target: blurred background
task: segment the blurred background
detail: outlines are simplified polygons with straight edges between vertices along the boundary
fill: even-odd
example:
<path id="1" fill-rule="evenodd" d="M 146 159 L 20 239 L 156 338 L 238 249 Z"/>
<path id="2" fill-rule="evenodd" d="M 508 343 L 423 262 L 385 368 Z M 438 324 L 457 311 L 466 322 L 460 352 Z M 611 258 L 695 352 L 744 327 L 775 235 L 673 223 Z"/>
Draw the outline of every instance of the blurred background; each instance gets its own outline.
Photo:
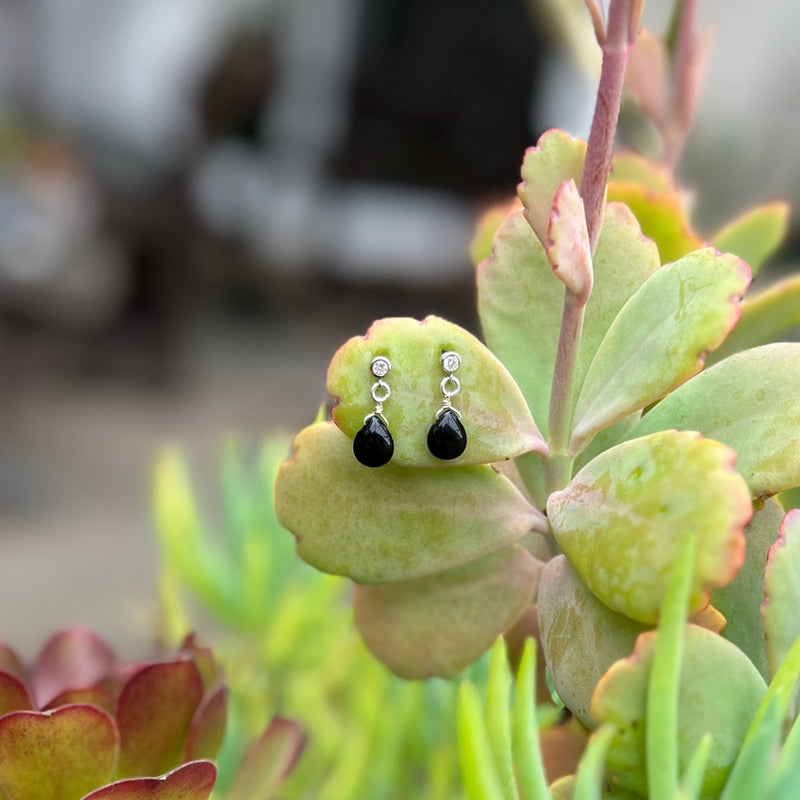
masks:
<path id="1" fill-rule="evenodd" d="M 311 420 L 325 397 L 325 368 L 336 347 L 380 316 L 441 314 L 478 332 L 468 247 L 476 218 L 483 208 L 514 193 L 523 152 L 549 126 L 587 135 L 599 58 L 585 12 L 564 0 L 89 0 L 0 0 L 0 600 L 3 610 L 0 636 L 29 654 L 54 629 L 79 622 L 96 628 L 124 653 L 141 651 L 155 604 L 156 555 L 150 508 L 151 463 L 163 445 L 174 441 L 187 453 L 208 511 L 216 505 L 218 464 L 224 444 L 233 435 L 252 451 L 268 431 L 297 429 Z M 704 232 L 751 204 L 781 195 L 800 205 L 796 117 L 800 116 L 795 7 L 787 1 L 706 0 L 699 4 L 701 28 L 714 34 L 698 118 L 680 173 L 688 187 L 698 186 L 697 221 Z M 650 2 L 645 22 L 662 31 L 671 4 Z"/>

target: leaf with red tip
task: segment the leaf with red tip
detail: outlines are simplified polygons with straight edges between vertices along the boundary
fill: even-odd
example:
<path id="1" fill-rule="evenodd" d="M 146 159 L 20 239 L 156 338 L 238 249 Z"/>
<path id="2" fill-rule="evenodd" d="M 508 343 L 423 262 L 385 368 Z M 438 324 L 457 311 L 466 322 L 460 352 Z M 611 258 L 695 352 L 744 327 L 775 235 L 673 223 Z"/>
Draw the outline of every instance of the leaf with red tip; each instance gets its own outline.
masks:
<path id="1" fill-rule="evenodd" d="M 768 660 L 772 676 L 777 671 L 800 632 L 800 541 L 800 509 L 793 509 L 786 514 L 781 523 L 776 541 L 769 549 L 764 579 L 764 598 L 762 610 Z"/>
<path id="2" fill-rule="evenodd" d="M 216 659 L 212 647 L 201 645 L 195 633 L 189 633 L 181 644 L 178 651 L 181 656 L 188 655 L 196 665 L 203 681 L 204 690 L 207 691 L 218 684 L 222 678 L 222 670 Z"/>
<path id="3" fill-rule="evenodd" d="M 370 393 L 375 380 L 370 371 L 371 360 L 382 354 L 391 361 L 391 370 L 384 379 L 391 392 L 383 412 L 394 439 L 393 464 L 421 467 L 479 464 L 503 460 L 532 450 L 546 455 L 547 448 L 533 420 L 519 388 L 503 364 L 474 336 L 462 328 L 438 317 L 430 316 L 421 321 L 409 318 L 387 318 L 374 322 L 364 336 L 353 337 L 340 347 L 332 359 L 328 372 L 327 386 L 336 403 L 332 411 L 333 422 L 352 440 L 376 407 Z M 461 389 L 452 401 L 467 431 L 466 451 L 450 463 L 436 458 L 428 451 L 426 435 L 442 403 L 441 383 L 446 376 L 440 364 L 441 353 L 449 350 L 457 352 L 462 359 L 456 375 Z"/>
<path id="4" fill-rule="evenodd" d="M 548 500 L 548 515 L 555 538 L 583 582 L 611 608 L 643 623 L 656 622 L 673 566 L 687 532 L 695 532 L 697 544 L 690 599 L 691 613 L 706 606 L 710 590 L 731 580 L 743 562 L 745 547 L 743 531 L 753 512 L 746 483 L 733 467 L 737 455 L 725 445 L 690 432 L 665 431 L 618 445 L 599 455 L 578 472 L 563 491 L 553 493 Z"/>
<path id="5" fill-rule="evenodd" d="M 25 672 L 20 659 L 14 650 L 7 645 L 0 643 L 0 670 L 21 679 L 24 679 Z"/>
<path id="6" fill-rule="evenodd" d="M 522 547 L 515 545 L 476 561 L 438 574 L 412 580 L 356 588 L 355 603 L 356 624 L 368 648 L 400 677 L 410 679 L 434 676 L 451 677 L 476 659 L 489 648 L 499 635 L 510 629 L 529 605 L 534 594 L 541 565 Z"/>
<path id="7" fill-rule="evenodd" d="M 212 760 L 216 757 L 223 740 L 226 726 L 228 693 L 226 687 L 221 687 L 216 691 L 206 696 L 198 707 L 193 718 L 187 737 L 184 751 L 183 760 L 188 761 L 207 758 Z"/>
<path id="8" fill-rule="evenodd" d="M 248 749 L 230 788 L 226 795 L 233 800 L 271 800 L 293 768 L 305 747 L 306 736 L 301 727 L 293 721 L 280 717 L 274 717 L 264 732 Z"/>
<path id="9" fill-rule="evenodd" d="M 12 800 L 77 800 L 92 789 L 109 781 L 113 776 L 118 754 L 118 735 L 113 721 L 105 712 L 88 705 L 69 705 L 51 712 L 17 711 L 0 718 L 0 784 Z"/>
<path id="10" fill-rule="evenodd" d="M 466 466 L 432 470 L 410 469 L 389 464 L 376 470 L 365 469 L 353 456 L 351 441 L 331 423 L 317 423 L 302 431 L 295 440 L 292 457 L 282 465 L 277 478 L 275 508 L 279 520 L 296 536 L 299 557 L 322 571 L 344 575 L 363 583 L 403 580 L 453 567 L 476 559 L 519 540 L 535 525 L 545 524 L 541 514 L 533 508 L 511 482 L 487 465 Z"/>
<path id="11" fill-rule="evenodd" d="M 564 302 L 564 287 L 553 275 L 544 249 L 519 213 L 512 213 L 505 220 L 496 234 L 492 256 L 480 265 L 477 272 L 479 313 L 486 343 L 508 369 L 520 388 L 540 429 L 546 431 L 554 366 Z M 598 347 L 624 304 L 659 267 L 658 255 L 654 244 L 643 236 L 636 220 L 627 208 L 619 204 L 610 204 L 606 209 L 593 261 L 594 286 L 585 310 L 583 330 L 575 368 L 577 387 L 581 384 Z"/>
<path id="12" fill-rule="evenodd" d="M 91 631 L 79 627 L 75 627 L 56 634 L 48 640 L 38 655 L 32 671 L 31 685 L 38 704 L 43 707 L 59 694 L 69 690 L 91 688 L 109 676 L 114 671 L 115 659 L 114 653 L 106 643 Z"/>
<path id="13" fill-rule="evenodd" d="M 721 255 L 711 248 L 698 251 L 662 268 L 648 279 L 626 304 L 612 324 L 598 349 L 586 375 L 575 409 L 570 451 L 577 453 L 596 432 L 658 400 L 702 369 L 706 353 L 720 344 L 739 318 L 741 299 L 750 281 L 748 266 L 734 255 Z"/>
<path id="14" fill-rule="evenodd" d="M 162 774 L 179 764 L 190 725 L 203 693 L 202 679 L 194 663 L 188 659 L 173 662 L 153 664 L 143 667 L 133 675 L 123 687 L 118 700 L 116 718 L 120 733 L 120 748 L 119 777 Z"/>
<path id="15" fill-rule="evenodd" d="M 580 305 L 585 305 L 591 291 L 593 280 L 592 255 L 583 202 L 573 179 L 569 179 L 561 185 L 555 195 L 548 225 L 546 253 L 555 275 L 577 299 Z"/>
<path id="16" fill-rule="evenodd" d="M 747 482 L 754 497 L 769 496 L 800 485 L 800 344 L 792 342 L 767 345 L 732 355 L 699 374 L 667 396 L 643 417 L 625 437 L 630 439 L 654 431 L 672 428 L 697 431 L 732 447 L 738 454 L 736 468 Z"/>
<path id="17" fill-rule="evenodd" d="M 5 672 L 0 672 L 0 716 L 12 711 L 21 710 L 32 710 L 35 708 L 32 697 L 26 685 L 17 677 Z"/>
<path id="18" fill-rule="evenodd" d="M 182 765 L 171 772 L 160 777 L 135 778 L 118 781 L 88 794 L 81 800 L 207 800 L 214 787 L 217 772 L 214 764 L 209 761 L 196 761 Z"/>
<path id="19" fill-rule="evenodd" d="M 579 190 L 586 151 L 586 142 L 572 137 L 560 130 L 552 129 L 542 134 L 535 147 L 528 149 L 525 154 L 522 167 L 522 182 L 518 188 L 518 194 L 524 205 L 526 219 L 543 246 L 547 246 L 547 232 L 551 208 L 557 191 L 563 182 L 572 179 Z"/>
<path id="20" fill-rule="evenodd" d="M 101 709 L 113 716 L 116 709 L 116 696 L 104 685 L 87 689 L 69 690 L 57 696 L 41 710 L 51 710 L 65 705 L 77 703 L 91 705 Z"/>

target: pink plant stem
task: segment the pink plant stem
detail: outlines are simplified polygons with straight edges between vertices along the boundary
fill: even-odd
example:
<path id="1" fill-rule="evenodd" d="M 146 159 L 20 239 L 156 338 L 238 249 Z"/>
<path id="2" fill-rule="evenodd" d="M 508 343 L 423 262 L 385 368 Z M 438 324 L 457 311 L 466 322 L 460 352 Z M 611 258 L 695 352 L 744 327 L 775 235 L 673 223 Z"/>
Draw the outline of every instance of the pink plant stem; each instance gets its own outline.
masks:
<path id="1" fill-rule="evenodd" d="M 696 62 L 694 25 L 696 5 L 696 0 L 682 0 L 673 57 L 672 92 L 671 102 L 672 108 L 672 122 L 665 146 L 666 150 L 664 160 L 668 167 L 673 170 L 679 161 L 686 135 L 692 120 L 697 92 L 698 77 L 696 73 Z"/>
<path id="2" fill-rule="evenodd" d="M 589 137 L 580 191 L 584 204 L 591 251 L 594 252 L 602 223 L 607 181 L 610 169 L 628 54 L 637 35 L 641 11 L 641 0 L 611 0 L 608 27 L 602 42 L 603 58 L 595 110 Z M 547 492 L 562 489 L 569 479 L 573 458 L 567 453 L 574 403 L 574 372 L 583 324 L 584 304 L 567 289 L 564 304 L 551 393 L 548 426 L 548 441 L 553 457 L 548 460 L 546 470 Z"/>
<path id="3" fill-rule="evenodd" d="M 612 0 L 609 10 L 608 26 L 605 39 L 602 43 L 603 55 L 601 73 L 595 109 L 589 136 L 580 190 L 584 202 L 591 249 L 595 249 L 602 221 L 607 179 L 610 171 L 615 132 L 617 127 L 623 84 L 629 53 L 638 32 L 641 4 L 638 0 Z"/>

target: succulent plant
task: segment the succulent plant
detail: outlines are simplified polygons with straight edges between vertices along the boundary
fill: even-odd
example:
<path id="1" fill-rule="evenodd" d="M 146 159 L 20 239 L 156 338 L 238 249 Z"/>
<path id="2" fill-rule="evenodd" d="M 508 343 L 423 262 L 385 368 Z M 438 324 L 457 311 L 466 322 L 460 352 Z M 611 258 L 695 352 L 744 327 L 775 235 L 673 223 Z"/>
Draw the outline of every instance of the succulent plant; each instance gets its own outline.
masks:
<path id="1" fill-rule="evenodd" d="M 672 171 L 693 110 L 698 53 L 691 25 L 692 3 L 678 3 L 673 35 L 656 47 L 651 37 L 636 46 L 634 84 L 665 145 L 659 162 L 611 152 L 626 62 L 638 30 L 642 3 L 612 0 L 607 20 L 596 3 L 588 2 L 604 57 L 594 122 L 587 142 L 550 130 L 525 155 L 517 200 L 482 228 L 476 241 L 478 306 L 485 344 L 464 329 L 436 317 L 382 319 L 340 347 L 328 369 L 333 417 L 302 430 L 276 481 L 277 517 L 296 536 L 298 555 L 317 568 L 355 581 L 355 622 L 368 648 L 399 675 L 409 678 L 455 675 L 503 634 L 517 635 L 535 618 L 553 685 L 562 702 L 589 730 L 610 722 L 603 735 L 609 792 L 668 797 L 653 785 L 644 723 L 666 599 L 680 554 L 690 552 L 679 643 L 667 657 L 681 674 L 674 733 L 678 746 L 674 768 L 684 774 L 707 731 L 713 734 L 699 789 L 702 797 L 718 797 L 774 677 L 800 631 L 795 599 L 800 577 L 800 512 L 783 508 L 780 494 L 800 486 L 800 343 L 769 343 L 786 325 L 800 321 L 800 280 L 791 277 L 778 288 L 746 296 L 750 282 L 785 233 L 788 209 L 778 202 L 749 211 L 711 235 L 697 234 Z M 468 438 L 463 455 L 445 462 L 429 452 L 425 438 L 446 390 L 438 357 L 449 350 L 460 354 L 458 412 Z M 393 456 L 386 466 L 367 468 L 353 456 L 353 438 L 378 413 L 393 437 Z M 390 396 L 372 391 L 371 360 L 379 355 L 391 362 Z M 643 66 L 662 56 L 672 60 L 665 85 L 641 80 Z"/>
<path id="2" fill-rule="evenodd" d="M 206 800 L 214 787 L 217 771 L 213 761 L 222 742 L 226 724 L 227 690 L 211 650 L 199 645 L 193 636 L 187 637 L 174 660 L 122 665 L 105 641 L 84 628 L 71 628 L 53 636 L 42 648 L 28 671 L 8 645 L 0 645 L 0 796 L 5 800 L 103 800 Z M 293 723 L 276 719 L 249 761 L 242 764 L 237 798 L 264 800 L 272 795 L 263 780 L 259 794 L 250 789 L 254 777 L 283 769 L 287 758 L 275 757 L 270 764 L 262 763 L 277 741 L 296 743 L 289 762 L 297 757 L 299 732 Z"/>

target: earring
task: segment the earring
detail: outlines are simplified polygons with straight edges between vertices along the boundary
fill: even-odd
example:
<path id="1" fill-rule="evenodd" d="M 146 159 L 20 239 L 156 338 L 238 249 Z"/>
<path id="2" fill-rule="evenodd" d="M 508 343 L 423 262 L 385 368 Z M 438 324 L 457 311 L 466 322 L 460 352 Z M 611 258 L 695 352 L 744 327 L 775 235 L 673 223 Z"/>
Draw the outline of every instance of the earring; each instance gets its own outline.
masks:
<path id="1" fill-rule="evenodd" d="M 362 464 L 368 467 L 379 467 L 385 465 L 392 457 L 394 450 L 394 444 L 386 421 L 383 415 L 383 403 L 390 397 L 391 393 L 389 386 L 383 379 L 391 369 L 390 360 L 385 356 L 377 356 L 372 361 L 370 367 L 371 374 L 378 379 L 371 388 L 371 397 L 375 404 L 375 410 L 364 419 L 364 425 L 356 434 L 353 441 L 353 452 L 357 460 Z"/>
<path id="2" fill-rule="evenodd" d="M 432 455 L 440 459 L 447 460 L 455 459 L 463 453 L 467 444 L 467 434 L 460 420 L 460 414 L 452 405 L 451 399 L 460 391 L 460 383 L 457 377 L 453 374 L 459 367 L 461 363 L 461 357 L 454 351 L 444 351 L 440 358 L 440 364 L 447 376 L 441 380 L 440 388 L 443 398 L 442 405 L 436 414 L 436 419 L 428 431 L 427 440 L 428 448 Z"/>

